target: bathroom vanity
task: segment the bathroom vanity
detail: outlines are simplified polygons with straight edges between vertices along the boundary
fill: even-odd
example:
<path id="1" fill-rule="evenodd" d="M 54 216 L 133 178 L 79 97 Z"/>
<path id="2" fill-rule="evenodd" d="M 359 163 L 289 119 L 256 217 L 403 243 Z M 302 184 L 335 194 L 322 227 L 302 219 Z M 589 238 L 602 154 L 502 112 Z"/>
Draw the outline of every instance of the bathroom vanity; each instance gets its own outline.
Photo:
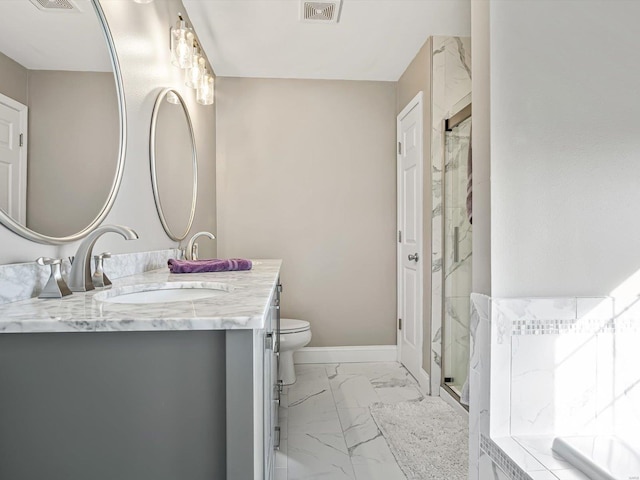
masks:
<path id="1" fill-rule="evenodd" d="M 279 311 L 279 260 L 256 260 L 251 271 L 173 275 L 165 268 L 114 280 L 112 288 L 74 294 L 59 300 L 31 299 L 0 305 L 0 448 L 0 478 L 22 479 L 37 478 L 74 480 L 79 479 L 192 480 L 222 478 L 243 480 L 273 478 L 275 450 L 279 444 L 277 363 Z"/>

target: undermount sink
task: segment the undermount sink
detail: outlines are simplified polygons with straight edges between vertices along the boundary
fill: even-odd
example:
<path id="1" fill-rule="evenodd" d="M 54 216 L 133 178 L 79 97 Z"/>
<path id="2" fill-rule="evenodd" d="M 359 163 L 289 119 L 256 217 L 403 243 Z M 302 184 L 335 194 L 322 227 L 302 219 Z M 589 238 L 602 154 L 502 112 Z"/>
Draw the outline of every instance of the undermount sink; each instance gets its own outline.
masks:
<path id="1" fill-rule="evenodd" d="M 111 289 L 100 292 L 94 295 L 94 299 L 102 302 L 122 304 L 148 304 L 193 301 L 212 298 L 217 296 L 224 295 L 232 291 L 233 287 L 224 283 L 212 282 L 169 282 L 171 283 L 153 284 L 145 284 L 126 286 Z"/>

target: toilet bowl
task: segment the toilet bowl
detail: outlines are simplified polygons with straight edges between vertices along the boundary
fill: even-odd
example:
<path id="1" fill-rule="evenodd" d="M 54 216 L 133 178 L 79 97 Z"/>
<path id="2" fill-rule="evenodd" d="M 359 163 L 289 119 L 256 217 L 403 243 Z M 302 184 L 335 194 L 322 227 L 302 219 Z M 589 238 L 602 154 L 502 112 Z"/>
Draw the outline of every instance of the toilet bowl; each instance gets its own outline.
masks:
<path id="1" fill-rule="evenodd" d="M 296 377 L 294 367 L 293 356 L 294 352 L 307 345 L 312 338 L 309 321 L 282 318 L 280 321 L 280 335 L 279 378 L 285 386 L 295 383 Z"/>

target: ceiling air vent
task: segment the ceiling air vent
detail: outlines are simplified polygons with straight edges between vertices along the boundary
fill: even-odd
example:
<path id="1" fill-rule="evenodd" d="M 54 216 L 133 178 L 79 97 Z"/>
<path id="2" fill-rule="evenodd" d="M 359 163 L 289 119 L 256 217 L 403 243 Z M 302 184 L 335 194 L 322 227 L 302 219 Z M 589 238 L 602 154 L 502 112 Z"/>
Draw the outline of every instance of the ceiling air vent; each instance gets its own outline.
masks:
<path id="1" fill-rule="evenodd" d="M 70 0 L 30 0 L 37 8 L 43 11 L 50 12 L 71 12 L 73 11 L 78 12 L 79 10 L 75 3 Z"/>
<path id="2" fill-rule="evenodd" d="M 301 19 L 303 22 L 316 23 L 337 23 L 339 19 L 342 1 L 343 0 L 313 1 L 301 0 Z"/>

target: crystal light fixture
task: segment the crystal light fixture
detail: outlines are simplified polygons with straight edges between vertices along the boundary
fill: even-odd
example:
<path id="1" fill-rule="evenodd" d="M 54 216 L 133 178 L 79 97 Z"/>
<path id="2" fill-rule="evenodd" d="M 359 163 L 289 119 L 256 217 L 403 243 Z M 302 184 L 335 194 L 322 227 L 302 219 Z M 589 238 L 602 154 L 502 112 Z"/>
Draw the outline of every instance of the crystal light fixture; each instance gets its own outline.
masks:
<path id="1" fill-rule="evenodd" d="M 175 27 L 171 29 L 171 61 L 173 65 L 182 68 L 191 68 L 193 60 L 193 46 L 194 36 L 192 31 L 186 25 L 186 23 L 179 14 L 179 19 Z"/>
<path id="2" fill-rule="evenodd" d="M 185 81 L 186 86 L 196 89 L 199 87 L 206 72 L 206 61 L 199 49 L 196 45 L 194 48 L 193 60 L 193 64 L 191 68 L 186 70 L 186 74 Z"/>
<path id="3" fill-rule="evenodd" d="M 205 54 L 200 45 L 193 29 L 188 26 L 181 14 L 178 14 L 178 20 L 175 26 L 170 29 L 171 63 L 176 66 L 185 70 L 185 85 L 192 88 L 196 89 L 196 102 L 203 105 L 212 105 L 214 102 L 214 79 L 213 75 L 208 68 L 208 63 Z M 181 103 L 177 95 L 173 95 L 169 93 L 166 98 L 167 102 L 175 104 Z"/>
<path id="4" fill-rule="evenodd" d="M 203 77 L 199 87 L 197 91 L 196 100 L 199 104 L 206 105 L 210 105 L 214 103 L 214 80 L 213 76 L 209 73 L 205 73 Z"/>

